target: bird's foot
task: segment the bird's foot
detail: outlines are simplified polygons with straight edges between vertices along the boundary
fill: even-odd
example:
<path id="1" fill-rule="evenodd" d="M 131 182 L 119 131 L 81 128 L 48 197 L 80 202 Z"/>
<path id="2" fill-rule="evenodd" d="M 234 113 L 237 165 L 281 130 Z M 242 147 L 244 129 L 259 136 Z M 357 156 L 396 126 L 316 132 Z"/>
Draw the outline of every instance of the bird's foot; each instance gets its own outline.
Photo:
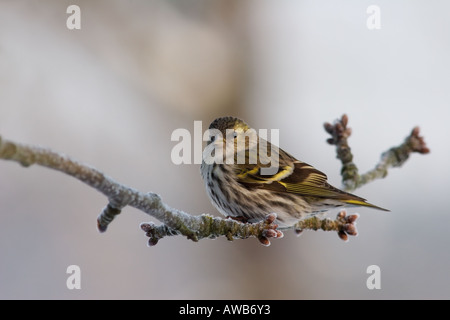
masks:
<path id="1" fill-rule="evenodd" d="M 225 218 L 230 219 L 243 223 L 248 223 L 248 218 L 241 216 L 228 216 Z"/>

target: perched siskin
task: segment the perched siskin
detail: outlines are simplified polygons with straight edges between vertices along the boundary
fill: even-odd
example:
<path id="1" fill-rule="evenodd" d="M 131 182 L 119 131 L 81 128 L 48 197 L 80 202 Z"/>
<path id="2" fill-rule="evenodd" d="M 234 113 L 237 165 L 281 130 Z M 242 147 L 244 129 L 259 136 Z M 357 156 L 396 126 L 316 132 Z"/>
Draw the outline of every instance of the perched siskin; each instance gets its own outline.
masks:
<path id="1" fill-rule="evenodd" d="M 204 180 L 207 192 L 212 202 L 223 215 L 243 221 L 256 222 L 263 220 L 269 213 L 277 213 L 277 223 L 283 227 L 288 227 L 305 218 L 337 207 L 348 206 L 363 206 L 388 211 L 369 203 L 364 199 L 336 188 L 327 183 L 327 176 L 310 165 L 299 160 L 267 141 L 258 137 L 253 129 L 249 128 L 245 122 L 237 118 L 231 117 L 223 117 L 214 120 L 209 126 L 210 138 L 203 152 L 203 159 L 201 167 L 201 175 Z M 267 148 L 260 148 L 263 144 Z"/>

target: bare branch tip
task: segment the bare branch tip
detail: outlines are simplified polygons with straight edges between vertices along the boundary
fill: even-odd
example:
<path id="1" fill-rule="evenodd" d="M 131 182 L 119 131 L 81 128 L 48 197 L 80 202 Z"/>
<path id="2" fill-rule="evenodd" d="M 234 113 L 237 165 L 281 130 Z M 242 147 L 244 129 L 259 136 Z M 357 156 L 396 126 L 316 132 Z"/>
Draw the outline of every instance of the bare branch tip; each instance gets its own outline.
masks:
<path id="1" fill-rule="evenodd" d="M 343 209 L 337 214 L 336 221 L 339 225 L 338 226 L 339 229 L 337 233 L 338 233 L 339 238 L 345 241 L 348 241 L 348 236 L 357 236 L 358 234 L 356 227 L 356 221 L 359 217 L 359 214 L 355 214 L 349 215 L 347 217 L 347 213 L 345 209 Z"/>
<path id="2" fill-rule="evenodd" d="M 267 247 L 270 246 L 271 243 L 270 242 L 268 238 L 264 236 L 262 236 L 258 238 L 259 241 L 262 245 Z"/>
<path id="3" fill-rule="evenodd" d="M 339 231 L 338 234 L 339 238 L 345 242 L 348 242 L 348 235 L 343 231 Z"/>
<path id="4" fill-rule="evenodd" d="M 141 230 L 145 231 L 143 232 L 148 232 L 153 228 L 152 224 L 148 223 L 141 223 L 140 226 Z"/>
<path id="5" fill-rule="evenodd" d="M 147 243 L 147 246 L 150 247 L 154 246 L 158 243 L 159 239 L 157 238 L 150 237 Z"/>
<path id="6" fill-rule="evenodd" d="M 332 134 L 333 134 L 333 130 L 334 128 L 332 124 L 328 122 L 325 122 L 324 125 L 324 129 L 325 129 L 327 133 Z"/>
<path id="7" fill-rule="evenodd" d="M 356 223 L 356 221 L 359 217 L 359 214 L 352 214 L 354 215 L 350 215 L 345 218 L 345 221 L 351 224 Z"/>
<path id="8" fill-rule="evenodd" d="M 346 217 L 346 211 L 347 210 L 343 209 L 342 210 L 341 209 L 337 215 L 337 219 L 342 219 Z"/>
<path id="9" fill-rule="evenodd" d="M 348 118 L 347 114 L 343 114 L 341 120 L 341 122 L 345 129 L 347 126 L 348 122 Z"/>
<path id="10" fill-rule="evenodd" d="M 407 139 L 412 149 L 412 152 L 417 152 L 422 154 L 426 154 L 430 153 L 430 149 L 427 146 L 423 136 L 420 136 L 420 128 L 417 126 L 412 129 L 410 136 Z"/>
<path id="11" fill-rule="evenodd" d="M 327 139 L 327 143 L 331 144 L 332 145 L 337 145 L 344 139 L 348 138 L 351 134 L 352 133 L 351 129 L 347 127 L 348 121 L 348 117 L 345 113 L 340 119 L 336 119 L 333 124 L 329 123 L 328 122 L 324 123 L 324 128 L 326 132 L 330 134 L 332 138 Z"/>
<path id="12" fill-rule="evenodd" d="M 348 234 L 348 235 L 355 236 L 358 234 L 356 227 L 353 223 L 347 223 L 349 224 L 345 224 L 343 230 L 344 228 L 344 232 Z"/>
<path id="13" fill-rule="evenodd" d="M 101 233 L 103 233 L 107 231 L 108 224 L 107 226 L 107 224 L 103 224 L 101 221 L 100 216 L 97 220 L 97 230 Z"/>
<path id="14" fill-rule="evenodd" d="M 263 234 L 264 237 L 271 238 L 275 238 L 279 235 L 278 234 L 275 230 L 271 229 L 266 229 L 268 230 L 264 230 L 262 234 Z"/>
<path id="15" fill-rule="evenodd" d="M 275 221 L 277 217 L 276 213 L 271 213 L 267 215 L 265 221 L 267 224 L 271 224 Z"/>
<path id="16" fill-rule="evenodd" d="M 336 144 L 335 141 L 335 139 L 333 138 L 329 138 L 326 140 L 328 144 L 332 145 Z"/>

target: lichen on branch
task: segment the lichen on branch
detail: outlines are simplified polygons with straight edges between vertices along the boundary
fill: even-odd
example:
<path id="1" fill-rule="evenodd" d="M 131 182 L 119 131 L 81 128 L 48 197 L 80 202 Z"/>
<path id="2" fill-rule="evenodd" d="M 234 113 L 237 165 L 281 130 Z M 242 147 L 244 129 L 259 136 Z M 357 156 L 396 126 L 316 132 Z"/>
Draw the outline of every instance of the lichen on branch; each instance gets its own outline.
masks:
<path id="1" fill-rule="evenodd" d="M 382 154 L 380 159 L 375 168 L 364 174 L 360 175 L 357 167 L 353 161 L 353 155 L 348 144 L 348 139 L 353 131 L 348 126 L 348 116 L 344 114 L 341 118 L 335 121 L 334 124 L 325 123 L 323 128 L 332 136 L 326 141 L 330 144 L 336 146 L 336 150 L 337 158 L 341 161 L 342 165 L 341 173 L 342 177 L 342 182 L 345 190 L 350 192 L 376 179 L 387 177 L 388 170 L 392 167 L 399 167 L 403 165 L 412 153 L 426 154 L 430 152 L 429 148 L 427 147 L 423 137 L 421 137 L 419 127 L 415 127 L 410 134 L 401 145 L 391 148 Z"/>

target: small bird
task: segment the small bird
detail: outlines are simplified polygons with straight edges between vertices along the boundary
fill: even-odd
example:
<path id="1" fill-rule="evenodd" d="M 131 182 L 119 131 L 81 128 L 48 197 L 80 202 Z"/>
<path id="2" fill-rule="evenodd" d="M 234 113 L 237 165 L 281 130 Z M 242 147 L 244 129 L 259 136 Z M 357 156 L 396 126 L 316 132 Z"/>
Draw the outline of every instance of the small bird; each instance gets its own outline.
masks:
<path id="1" fill-rule="evenodd" d="M 269 142 L 258 137 L 255 131 L 248 126 L 243 120 L 233 117 L 222 117 L 214 120 L 209 127 L 210 137 L 203 152 L 203 160 L 201 166 L 201 174 L 205 184 L 208 196 L 219 212 L 228 217 L 244 222 L 254 223 L 265 219 L 268 214 L 277 213 L 277 224 L 281 227 L 289 227 L 301 220 L 337 207 L 348 206 L 363 206 L 381 210 L 390 211 L 369 203 L 365 199 L 341 190 L 328 184 L 326 175 L 312 166 L 295 158 L 280 148 L 276 147 Z M 260 150 L 260 144 L 267 144 L 266 150 L 270 150 L 270 156 Z M 273 171 L 267 174 L 267 170 L 272 166 Z M 248 133 L 254 133 L 255 140 Z M 270 161 L 279 158 L 274 163 Z"/>

